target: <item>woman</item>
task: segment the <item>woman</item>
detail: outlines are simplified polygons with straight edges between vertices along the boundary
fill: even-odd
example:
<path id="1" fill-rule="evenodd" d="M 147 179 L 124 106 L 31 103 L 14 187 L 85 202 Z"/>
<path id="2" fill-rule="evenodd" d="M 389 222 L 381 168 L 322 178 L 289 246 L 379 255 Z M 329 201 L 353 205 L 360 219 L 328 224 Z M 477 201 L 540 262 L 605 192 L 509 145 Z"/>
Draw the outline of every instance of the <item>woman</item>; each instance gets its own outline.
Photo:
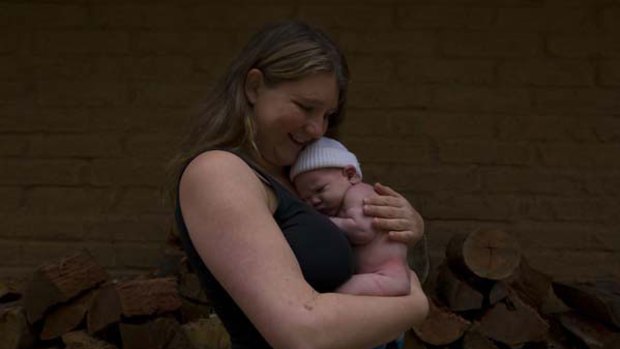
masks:
<path id="1" fill-rule="evenodd" d="M 301 23 L 287 22 L 268 27 L 254 36 L 233 63 L 210 97 L 200 122 L 189 135 L 184 149 L 177 158 L 178 182 L 177 218 L 184 247 L 222 321 L 231 335 L 233 348 L 370 348 L 393 339 L 427 314 L 428 303 L 413 272 L 410 295 L 401 297 L 374 297 L 337 294 L 331 292 L 350 277 L 353 271 L 351 250 L 344 235 L 329 221 L 296 198 L 287 171 L 305 145 L 320 137 L 340 122 L 344 113 L 348 76 L 346 62 L 337 47 L 322 33 Z M 378 185 L 377 190 L 382 196 L 369 198 L 367 214 L 376 217 L 376 224 L 401 241 L 414 242 L 422 233 L 422 222 L 417 213 L 401 196 L 388 188 Z"/>

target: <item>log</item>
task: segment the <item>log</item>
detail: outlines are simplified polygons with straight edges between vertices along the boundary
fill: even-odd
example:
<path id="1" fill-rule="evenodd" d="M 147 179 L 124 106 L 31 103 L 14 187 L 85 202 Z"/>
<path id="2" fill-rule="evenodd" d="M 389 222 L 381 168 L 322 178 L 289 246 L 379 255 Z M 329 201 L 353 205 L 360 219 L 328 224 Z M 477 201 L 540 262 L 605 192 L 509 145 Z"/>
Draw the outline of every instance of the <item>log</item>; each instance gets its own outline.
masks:
<path id="1" fill-rule="evenodd" d="M 518 268 L 511 276 L 504 281 L 510 289 L 516 292 L 521 299 L 538 310 L 540 310 L 546 302 L 552 291 L 552 281 L 551 277 L 539 271 L 532 268 L 527 262 L 525 258 L 522 258 Z"/>
<path id="2" fill-rule="evenodd" d="M 182 327 L 191 343 L 196 348 L 223 349 L 230 348 L 230 339 L 226 330 L 219 319 L 216 315 L 209 316 L 211 317 L 201 319 L 182 325 Z"/>
<path id="3" fill-rule="evenodd" d="M 53 308 L 44 319 L 44 325 L 39 337 L 43 340 L 49 340 L 55 338 L 60 337 L 64 334 L 69 332 L 77 327 L 84 320 L 86 313 L 89 308 L 96 290 L 92 290 L 65 304 Z"/>
<path id="4" fill-rule="evenodd" d="M 589 349 L 615 349 L 620 347 L 620 333 L 614 332 L 604 325 L 574 311 L 570 311 L 558 315 L 558 320 L 563 327 L 586 345 Z"/>
<path id="5" fill-rule="evenodd" d="M 446 309 L 441 308 L 433 301 L 429 299 L 429 313 L 425 321 L 418 325 L 413 327 L 415 334 L 424 342 L 433 345 L 446 345 L 454 342 L 461 338 L 465 331 L 470 326 L 470 322 Z"/>
<path id="6" fill-rule="evenodd" d="M 66 345 L 65 349 L 118 349 L 115 345 L 98 339 L 91 336 L 83 331 L 75 331 L 66 333 L 62 337 L 62 342 Z"/>
<path id="7" fill-rule="evenodd" d="M 515 238 L 508 234 L 500 230 L 486 230 L 477 230 L 469 234 L 457 234 L 452 237 L 446 249 L 446 257 L 451 268 L 458 274 L 472 274 L 480 278 L 491 280 L 500 280 L 506 278 L 511 275 L 518 266 L 521 259 L 521 254 L 519 246 Z"/>
<path id="8" fill-rule="evenodd" d="M 195 347 L 189 340 L 180 324 L 174 319 L 166 317 L 159 317 L 152 321 L 142 324 L 134 324 L 120 323 L 120 329 L 123 349 L 137 349 L 150 348 L 173 349 L 190 349 Z"/>
<path id="9" fill-rule="evenodd" d="M 88 252 L 84 251 L 65 257 L 55 262 L 44 264 L 35 271 L 31 280 L 28 284 L 25 291 L 23 299 L 28 321 L 33 323 L 41 319 L 46 311 L 54 305 L 68 301 L 79 294 L 92 288 L 105 281 L 109 277 L 106 272 L 94 259 Z"/>
<path id="10" fill-rule="evenodd" d="M 4 304 L 0 310 L 0 349 L 14 349 L 29 348 L 33 346 L 35 341 L 35 337 L 32 332 L 27 322 L 26 316 L 23 307 L 16 302 L 9 304 Z"/>
<path id="11" fill-rule="evenodd" d="M 479 328 L 484 335 L 496 341 L 501 342 L 512 347 L 519 346 L 527 342 L 540 341 L 544 340 L 548 334 L 549 326 L 545 320 L 540 317 L 537 311 L 521 300 L 515 295 L 511 295 L 503 301 L 496 304 L 488 311 L 483 316 L 480 321 Z"/>
<path id="12" fill-rule="evenodd" d="M 181 296 L 190 300 L 197 303 L 208 304 L 209 302 L 207 297 L 202 287 L 199 279 L 197 275 L 193 273 L 186 272 L 180 274 L 179 280 L 179 284 L 178 289 Z"/>
<path id="13" fill-rule="evenodd" d="M 116 288 L 120 301 L 122 313 L 126 317 L 162 314 L 177 310 L 181 307 L 182 303 L 178 293 L 177 284 L 174 278 L 167 277 L 165 278 L 160 278 L 140 280 L 133 280 L 117 283 Z"/>
<path id="14" fill-rule="evenodd" d="M 87 332 L 92 335 L 101 331 L 113 324 L 120 322 L 122 310 L 119 296 L 117 292 L 114 284 L 106 284 L 96 290 L 87 313 Z"/>
<path id="15" fill-rule="evenodd" d="M 406 331 L 404 337 L 404 344 L 402 349 L 427 349 L 426 345 L 422 341 L 413 331 Z"/>
<path id="16" fill-rule="evenodd" d="M 553 282 L 553 289 L 556 295 L 569 306 L 589 316 L 617 329 L 620 329 L 620 282 L 613 280 L 595 280 L 595 281 L 567 283 L 559 282 Z"/>
<path id="17" fill-rule="evenodd" d="M 461 311 L 476 310 L 482 308 L 484 298 L 482 294 L 456 275 L 452 271 L 447 264 L 442 264 L 439 268 L 436 284 L 436 292 L 439 299 L 450 309 L 457 312 Z"/>
<path id="18" fill-rule="evenodd" d="M 474 324 L 465 334 L 463 338 L 462 348 L 465 349 L 499 349 L 491 340 L 481 333 L 478 328 L 478 324 Z"/>

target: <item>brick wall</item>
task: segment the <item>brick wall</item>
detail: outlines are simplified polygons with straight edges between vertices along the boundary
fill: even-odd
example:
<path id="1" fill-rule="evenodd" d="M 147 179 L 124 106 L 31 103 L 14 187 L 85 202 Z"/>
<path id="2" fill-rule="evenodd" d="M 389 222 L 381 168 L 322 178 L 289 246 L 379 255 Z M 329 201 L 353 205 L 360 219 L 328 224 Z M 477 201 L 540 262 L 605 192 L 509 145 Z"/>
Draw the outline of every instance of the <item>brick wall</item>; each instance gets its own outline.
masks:
<path id="1" fill-rule="evenodd" d="M 0 1 L 0 276 L 22 275 L 40 263 L 86 246 L 107 269 L 118 274 L 139 272 L 155 265 L 172 222 L 169 208 L 159 198 L 166 160 L 171 156 L 186 119 L 196 108 L 213 80 L 254 29 L 268 21 L 281 18 L 303 18 L 330 31 L 346 51 L 353 74 L 348 119 L 340 132 L 344 142 L 360 156 L 368 180 L 380 180 L 404 193 L 426 218 L 428 236 L 434 263 L 442 258 L 443 248 L 452 234 L 482 227 L 500 227 L 517 235 L 532 265 L 561 279 L 620 275 L 620 2 L 612 0 L 387 0 L 355 0 L 108 1 L 58 0 L 54 1 Z"/>

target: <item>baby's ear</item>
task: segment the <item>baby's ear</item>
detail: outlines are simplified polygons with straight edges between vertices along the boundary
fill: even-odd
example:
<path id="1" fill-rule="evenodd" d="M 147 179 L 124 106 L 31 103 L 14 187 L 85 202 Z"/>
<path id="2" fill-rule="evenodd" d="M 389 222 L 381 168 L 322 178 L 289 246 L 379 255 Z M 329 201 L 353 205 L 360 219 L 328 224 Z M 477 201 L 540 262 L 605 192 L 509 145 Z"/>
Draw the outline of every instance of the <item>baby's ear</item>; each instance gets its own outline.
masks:
<path id="1" fill-rule="evenodd" d="M 343 168 L 343 172 L 344 174 L 350 182 L 350 183 L 355 184 L 361 182 L 361 179 L 357 171 L 353 165 L 348 165 Z"/>

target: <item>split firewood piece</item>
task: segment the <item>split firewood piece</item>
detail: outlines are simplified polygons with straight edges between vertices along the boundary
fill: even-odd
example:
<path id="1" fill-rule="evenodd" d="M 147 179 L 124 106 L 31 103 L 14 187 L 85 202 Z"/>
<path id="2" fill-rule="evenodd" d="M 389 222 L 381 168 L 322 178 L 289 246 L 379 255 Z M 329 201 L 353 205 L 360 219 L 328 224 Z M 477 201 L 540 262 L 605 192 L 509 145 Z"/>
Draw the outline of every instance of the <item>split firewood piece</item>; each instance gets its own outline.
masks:
<path id="1" fill-rule="evenodd" d="M 453 311 L 461 311 L 476 310 L 481 308 L 483 303 L 483 297 L 482 293 L 475 289 L 451 271 L 447 264 L 443 264 L 439 268 L 436 284 L 436 292 L 441 301 Z"/>
<path id="2" fill-rule="evenodd" d="M 187 323 L 182 326 L 188 338 L 195 348 L 226 349 L 230 347 L 230 339 L 226 330 L 218 317 L 214 315 L 212 316 Z"/>
<path id="3" fill-rule="evenodd" d="M 166 317 L 159 317 L 152 321 L 142 324 L 131 324 L 121 323 L 120 328 L 122 344 L 122 349 L 164 348 L 167 349 L 190 349 L 194 347 L 188 338 L 180 324 L 174 319 Z"/>
<path id="4" fill-rule="evenodd" d="M 163 252 L 162 256 L 159 261 L 156 269 L 153 275 L 156 277 L 178 277 L 188 268 L 185 266 L 186 260 L 186 255 L 183 251 L 176 248 L 168 247 Z"/>
<path id="5" fill-rule="evenodd" d="M 179 292 L 182 297 L 192 300 L 194 302 L 205 304 L 208 304 L 208 300 L 206 295 L 202 287 L 199 279 L 197 275 L 193 273 L 186 272 L 180 274 L 179 281 Z"/>
<path id="6" fill-rule="evenodd" d="M 464 335 L 462 345 L 463 349 L 499 349 L 491 340 L 481 333 L 478 328 L 478 324 L 474 324 Z"/>
<path id="7" fill-rule="evenodd" d="M 497 303 L 488 311 L 483 316 L 480 321 L 479 329 L 485 336 L 513 347 L 521 345 L 527 342 L 543 341 L 546 336 L 550 327 L 545 320 L 540 317 L 537 311 L 518 298 L 516 295 L 511 295 L 502 302 Z"/>
<path id="8" fill-rule="evenodd" d="M 28 322 L 33 323 L 41 319 L 47 309 L 56 304 L 66 302 L 81 293 L 100 284 L 108 278 L 108 274 L 94 259 L 88 252 L 84 251 L 63 258 L 57 261 L 43 265 L 36 270 L 26 289 L 24 296 L 24 306 L 27 314 Z"/>
<path id="9" fill-rule="evenodd" d="M 62 304 L 52 309 L 45 318 L 43 328 L 40 334 L 40 338 L 43 340 L 48 340 L 59 337 L 68 332 L 74 329 L 82 322 L 91 303 L 95 292 L 96 291 L 92 290 L 66 304 Z"/>
<path id="10" fill-rule="evenodd" d="M 115 345 L 98 339 L 91 336 L 83 331 L 73 331 L 62 335 L 62 342 L 66 345 L 65 349 L 118 349 Z"/>
<path id="11" fill-rule="evenodd" d="M 558 297 L 569 306 L 582 313 L 588 315 L 613 327 L 620 329 L 620 282 L 611 280 L 600 280 L 578 283 L 569 283 L 553 282 L 553 289 Z"/>
<path id="12" fill-rule="evenodd" d="M 120 301 L 122 313 L 126 317 L 136 316 L 160 314 L 177 310 L 181 307 L 182 303 L 178 293 L 176 279 L 167 277 L 169 278 L 161 278 L 138 280 L 133 280 L 117 283 L 116 288 Z"/>
<path id="13" fill-rule="evenodd" d="M 588 317 L 580 315 L 577 312 L 572 311 L 557 315 L 561 325 L 572 334 L 583 342 L 589 349 L 615 349 L 620 347 L 620 333 L 614 332 L 604 325 Z"/>
<path id="14" fill-rule="evenodd" d="M 97 333 L 112 324 L 120 322 L 121 318 L 121 306 L 120 299 L 114 284 L 106 284 L 96 290 L 86 316 L 87 320 L 87 333 L 92 334 Z"/>
<path id="15" fill-rule="evenodd" d="M 429 299 L 429 312 L 427 317 L 424 322 L 419 325 L 412 327 L 415 333 L 423 342 L 433 345 L 446 345 L 452 343 L 461 338 L 465 331 L 470 326 L 470 322 L 446 309 L 442 308 Z"/>
<path id="16" fill-rule="evenodd" d="M 213 313 L 213 308 L 209 305 L 194 302 L 182 297 L 181 299 L 182 305 L 179 311 L 181 317 L 180 320 L 183 323 L 191 322 L 202 318 L 206 318 Z"/>
<path id="17" fill-rule="evenodd" d="M 504 281 L 510 289 L 514 290 L 518 294 L 521 299 L 538 310 L 542 308 L 552 292 L 552 281 L 551 277 L 531 267 L 524 258 L 522 258 L 518 268 L 511 276 Z"/>
<path id="18" fill-rule="evenodd" d="M 21 298 L 21 293 L 18 289 L 16 283 L 9 281 L 0 281 L 0 303 L 6 303 L 13 302 Z"/>
<path id="19" fill-rule="evenodd" d="M 27 322 L 25 312 L 22 306 L 16 302 L 3 304 L 0 308 L 0 349 L 12 349 L 29 348 L 33 346 L 35 342 L 35 338 Z"/>
<path id="20" fill-rule="evenodd" d="M 509 234 L 500 230 L 485 229 L 475 231 L 469 234 L 457 234 L 452 237 L 446 249 L 446 256 L 450 266 L 457 274 L 468 273 L 484 279 L 499 280 L 506 278 L 511 275 L 518 266 L 521 259 L 521 254 L 519 246 L 515 238 Z"/>

